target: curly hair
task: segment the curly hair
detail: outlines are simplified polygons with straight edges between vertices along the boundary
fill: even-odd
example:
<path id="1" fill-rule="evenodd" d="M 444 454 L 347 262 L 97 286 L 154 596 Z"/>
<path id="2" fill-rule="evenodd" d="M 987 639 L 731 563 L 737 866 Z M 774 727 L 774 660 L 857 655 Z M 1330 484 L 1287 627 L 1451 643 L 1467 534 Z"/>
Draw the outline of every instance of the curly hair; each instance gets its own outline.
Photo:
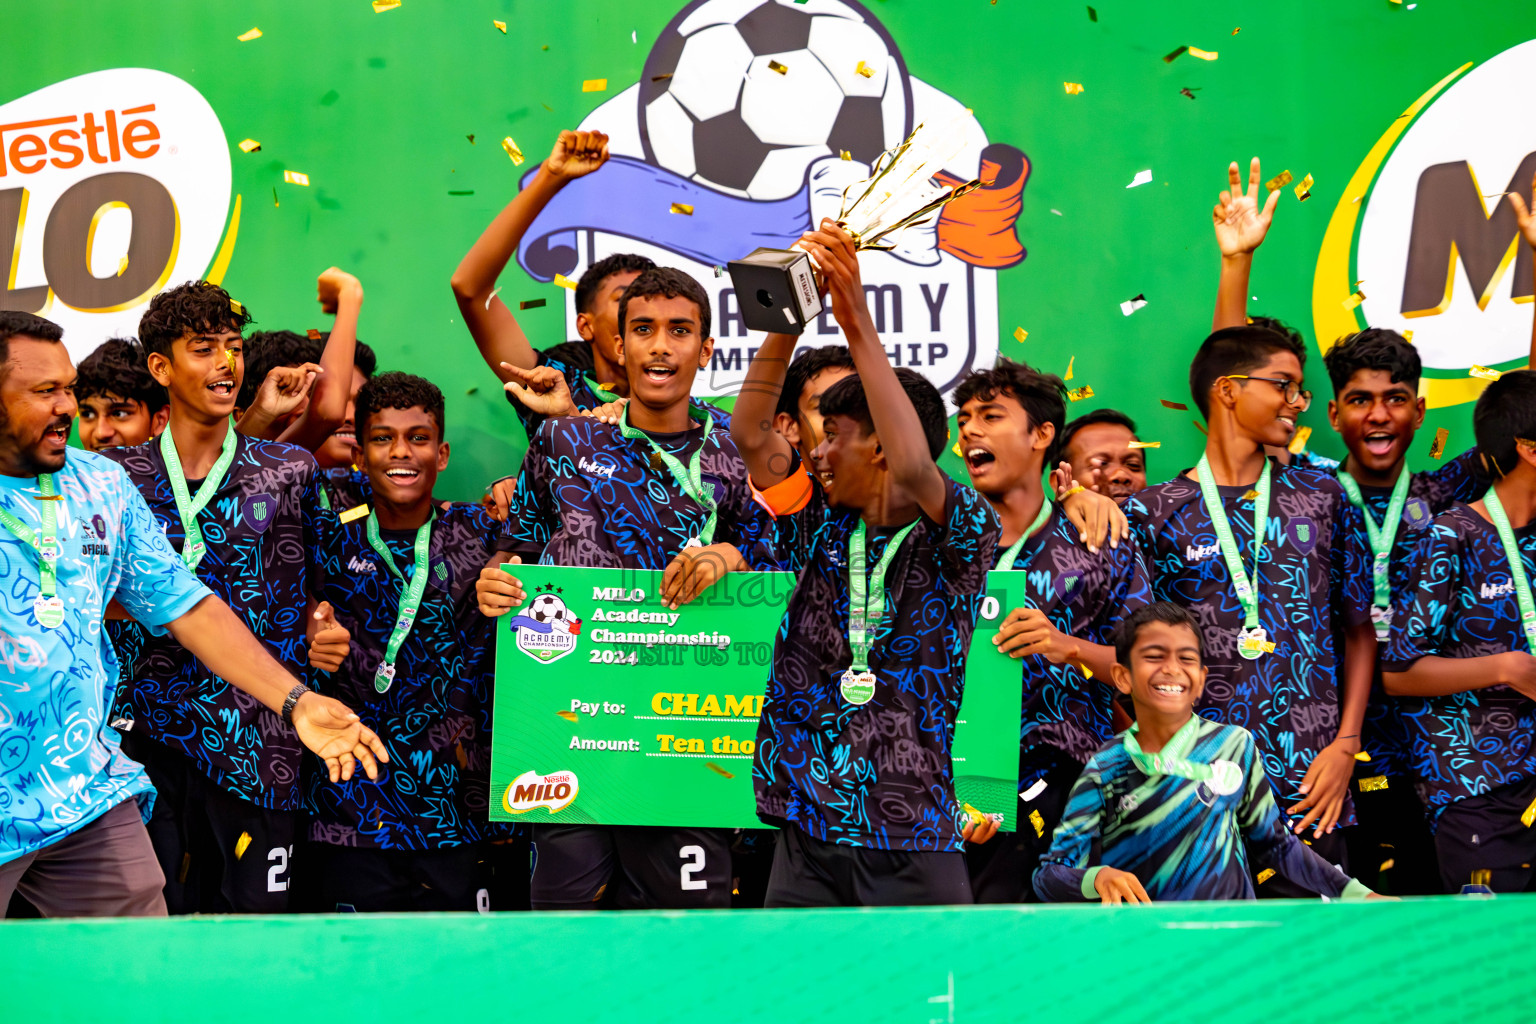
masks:
<path id="1" fill-rule="evenodd" d="M 626 253 L 615 253 L 595 262 L 582 274 L 575 289 L 575 305 L 578 312 L 591 314 L 592 305 L 604 280 L 611 275 L 634 272 L 644 272 L 655 268 L 656 264 L 649 258 L 638 254 Z"/>
<path id="2" fill-rule="evenodd" d="M 93 397 L 110 395 L 142 403 L 152 414 L 169 403 L 167 390 L 155 380 L 148 370 L 146 354 L 137 341 L 126 338 L 114 338 L 105 342 L 82 360 L 78 367 L 76 395 L 80 401 Z"/>
<path id="3" fill-rule="evenodd" d="M 683 297 L 694 302 L 699 309 L 701 340 L 711 337 L 712 313 L 708 297 L 703 288 L 693 277 L 678 268 L 658 267 L 643 272 L 626 288 L 619 306 L 619 327 L 621 335 L 625 332 L 629 302 L 635 299 L 662 296 L 669 298 Z"/>
<path id="4" fill-rule="evenodd" d="M 443 438 L 445 405 L 443 394 L 435 384 L 422 377 L 398 371 L 389 371 L 369 379 L 360 389 L 356 399 L 354 421 L 360 443 L 369 418 L 380 410 L 422 408 L 433 418 L 438 427 L 440 442 Z"/>
<path id="5" fill-rule="evenodd" d="M 249 312 L 222 288 L 207 281 L 190 281 L 157 294 L 150 302 L 139 323 L 139 339 L 147 353 L 157 353 L 169 356 L 172 344 L 189 334 L 232 332 L 240 333 L 254 320 Z"/>

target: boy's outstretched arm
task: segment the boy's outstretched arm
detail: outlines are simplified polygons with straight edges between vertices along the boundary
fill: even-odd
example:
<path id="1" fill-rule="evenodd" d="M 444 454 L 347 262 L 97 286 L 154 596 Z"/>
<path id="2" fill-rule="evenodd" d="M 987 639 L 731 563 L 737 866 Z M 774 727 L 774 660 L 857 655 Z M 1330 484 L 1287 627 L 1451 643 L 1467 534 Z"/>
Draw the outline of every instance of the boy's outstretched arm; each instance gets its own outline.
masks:
<path id="1" fill-rule="evenodd" d="M 820 229 L 803 236 L 799 243 L 813 258 L 831 297 L 834 316 L 842 329 L 867 399 L 871 419 L 889 469 L 896 482 L 916 499 L 925 514 L 934 521 L 944 523 L 947 492 L 943 474 L 934 460 L 915 409 L 890 364 L 871 317 L 862 284 L 857 253 L 851 236 L 829 219 L 823 219 Z"/>
<path id="2" fill-rule="evenodd" d="M 356 277 L 334 266 L 322 272 L 317 281 L 317 299 L 324 313 L 334 314 L 335 320 L 320 359 L 320 371 L 314 382 L 309 403 L 303 415 L 283 432 L 278 440 L 298 445 L 312 452 L 321 447 L 343 422 L 350 396 L 360 310 L 364 297 L 363 288 Z"/>
<path id="3" fill-rule="evenodd" d="M 494 294 L 497 279 L 517 249 L 525 232 L 540 212 L 565 185 L 600 168 L 608 158 L 608 136 L 599 132 L 562 131 L 549 157 L 541 165 L 534 179 L 503 209 L 479 237 L 454 272 L 451 283 L 459 309 L 484 361 L 504 383 L 511 379 L 500 365 L 504 362 L 526 369 L 537 365 L 537 358 L 530 342 L 507 305 Z"/>
<path id="4" fill-rule="evenodd" d="M 1265 238 L 1280 196 L 1280 191 L 1270 192 L 1261 211 L 1257 198 L 1261 175 L 1259 157 L 1251 159 L 1247 189 L 1243 189 L 1238 163 L 1234 162 L 1229 165 L 1229 188 L 1221 192 L 1213 211 L 1213 223 L 1221 257 L 1221 272 L 1212 331 L 1246 324 L 1246 306 L 1253 253 Z"/>
<path id="5" fill-rule="evenodd" d="M 1091 760 L 1074 784 L 1061 819 L 1054 833 L 1050 850 L 1043 858 L 1032 879 L 1033 890 L 1044 902 L 1082 902 L 1101 898 L 1096 887 L 1097 876 L 1110 869 L 1090 866 L 1093 848 L 1100 835 L 1104 800 L 1101 780 L 1096 762 Z"/>
<path id="6" fill-rule="evenodd" d="M 797 336 L 771 333 L 753 356 L 733 410 L 731 430 L 732 439 L 746 464 L 753 484 L 761 491 L 783 481 L 789 474 L 794 454 L 793 447 L 773 426 L 787 369 L 798 340 Z"/>
<path id="7" fill-rule="evenodd" d="M 1532 176 L 1532 201 L 1529 205 L 1518 190 L 1510 192 L 1509 199 L 1516 214 L 1519 230 L 1524 242 L 1536 251 L 1536 176 Z M 1532 303 L 1533 319 L 1531 344 L 1527 366 L 1536 370 L 1536 303 Z M 1536 281 L 1536 257 L 1532 259 L 1533 281 Z"/>

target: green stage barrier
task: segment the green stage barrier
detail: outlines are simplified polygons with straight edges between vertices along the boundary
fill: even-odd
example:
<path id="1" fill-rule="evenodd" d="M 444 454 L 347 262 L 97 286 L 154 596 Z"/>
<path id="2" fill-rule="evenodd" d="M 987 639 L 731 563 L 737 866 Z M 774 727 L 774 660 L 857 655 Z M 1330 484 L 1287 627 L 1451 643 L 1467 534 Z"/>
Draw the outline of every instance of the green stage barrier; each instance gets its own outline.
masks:
<path id="1" fill-rule="evenodd" d="M 1024 1020 L 1103 1024 L 1171 1017 L 1184 1021 L 1465 1021 L 1485 1024 L 1528 1019 L 1532 1004 L 1528 942 L 1536 942 L 1536 897 L 1504 896 L 1490 900 L 1442 898 L 1359 904 L 1276 901 L 1119 907 L 1040 906 L 855 910 L 297 917 L 25 922 L 0 923 L 0 1018 L 10 1024 L 165 1022 L 169 1024 L 337 1024 L 344 1021 L 529 1021 L 896 1022 L 970 1024 Z"/>

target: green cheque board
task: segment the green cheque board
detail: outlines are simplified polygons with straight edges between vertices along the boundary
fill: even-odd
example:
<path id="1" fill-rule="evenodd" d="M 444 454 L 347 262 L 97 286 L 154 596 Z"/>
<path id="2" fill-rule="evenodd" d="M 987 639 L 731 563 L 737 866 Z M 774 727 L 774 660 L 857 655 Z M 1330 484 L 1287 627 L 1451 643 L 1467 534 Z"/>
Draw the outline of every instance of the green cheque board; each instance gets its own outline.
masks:
<path id="1" fill-rule="evenodd" d="M 537 823 L 730 827 L 759 827 L 752 786 L 753 753 L 775 638 L 795 581 L 790 573 L 731 573 L 690 604 L 672 612 L 659 598 L 662 571 L 507 565 L 521 581 L 529 599 L 497 624 L 495 712 L 490 803 L 492 819 Z M 990 641 L 1004 615 L 1023 601 L 1023 573 L 992 573 L 971 649 L 954 750 L 957 798 L 987 813 L 1003 814 L 1005 831 L 1014 829 L 1022 675 L 1017 662 L 997 652 Z"/>

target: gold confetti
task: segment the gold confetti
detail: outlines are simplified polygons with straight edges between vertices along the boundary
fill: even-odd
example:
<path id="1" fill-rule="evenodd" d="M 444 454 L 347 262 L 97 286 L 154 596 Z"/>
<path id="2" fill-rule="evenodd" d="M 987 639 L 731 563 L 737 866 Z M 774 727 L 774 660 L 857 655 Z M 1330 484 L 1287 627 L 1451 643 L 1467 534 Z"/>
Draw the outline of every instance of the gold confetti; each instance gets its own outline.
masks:
<path id="1" fill-rule="evenodd" d="M 1271 868 L 1264 868 L 1256 877 L 1257 884 L 1262 884 L 1272 878 L 1276 873 L 1275 869 Z"/>
<path id="2" fill-rule="evenodd" d="M 576 712 L 568 710 L 560 710 L 556 712 L 556 714 L 566 720 L 574 723 L 578 720 L 578 716 Z"/>
<path id="3" fill-rule="evenodd" d="M 852 156 L 849 150 L 840 150 L 840 159 L 846 161 L 852 161 Z"/>
<path id="4" fill-rule="evenodd" d="M 1310 191 L 1314 183 L 1314 179 L 1311 174 L 1307 174 L 1302 180 L 1295 185 L 1294 191 L 1299 201 L 1305 201 L 1310 195 Z"/>
<path id="5" fill-rule="evenodd" d="M 1258 498 L 1259 494 L 1256 489 L 1250 489 L 1241 496 L 1242 500 L 1254 500 Z"/>
<path id="6" fill-rule="evenodd" d="M 1184 87 L 1180 89 L 1180 94 L 1192 100 L 1196 99 L 1196 98 L 1192 89 L 1188 87 Z"/>
<path id="7" fill-rule="evenodd" d="M 1017 327 L 1013 333 L 1013 336 L 1015 340 L 1021 343 L 1025 342 L 1028 336 L 1028 332 L 1021 327 Z"/>
<path id="8" fill-rule="evenodd" d="M 1235 27 L 1232 31 L 1231 35 L 1235 36 L 1241 31 L 1241 27 Z"/>
<path id="9" fill-rule="evenodd" d="M 872 77 L 874 73 L 874 69 L 869 66 L 865 61 L 860 60 L 855 69 L 855 73 L 867 79 Z"/>
<path id="10" fill-rule="evenodd" d="M 1358 780 L 1359 791 L 1363 793 L 1384 790 L 1388 788 L 1388 778 L 1384 775 L 1365 777 Z"/>
<path id="11" fill-rule="evenodd" d="M 728 779 L 733 779 L 735 775 L 723 768 L 712 762 L 706 762 L 706 766 L 718 774 Z"/>
<path id="12" fill-rule="evenodd" d="M 1074 375 L 1075 354 L 1069 358 L 1069 364 L 1063 377 L 1064 382 L 1072 379 Z"/>
<path id="13" fill-rule="evenodd" d="M 1198 420 L 1192 420 L 1198 431 L 1204 436 L 1208 436 L 1208 428 Z"/>
<path id="14" fill-rule="evenodd" d="M 467 134 L 466 137 L 472 146 L 475 144 L 475 134 Z"/>
<path id="15" fill-rule="evenodd" d="M 693 205 L 675 202 L 670 205 L 669 213 L 692 216 L 694 209 Z"/>
<path id="16" fill-rule="evenodd" d="M 243 305 L 232 298 L 229 300 L 231 309 L 236 315 L 243 315 L 244 311 Z"/>
<path id="17" fill-rule="evenodd" d="M 386 11 L 395 9 L 401 6 L 401 0 L 373 0 L 372 7 L 375 13 L 382 13 Z"/>
<path id="18" fill-rule="evenodd" d="M 1355 755 L 1356 760 L 1364 763 L 1368 763 L 1371 761 L 1371 757 L 1368 752 L 1362 750 Z"/>
<path id="19" fill-rule="evenodd" d="M 368 516 L 370 510 L 368 504 L 363 504 L 347 510 L 339 514 L 338 518 L 341 523 L 345 524 Z"/>
<path id="20" fill-rule="evenodd" d="M 322 332 L 314 328 L 307 329 L 306 336 L 313 341 L 319 341 L 323 340 Z"/>
<path id="21" fill-rule="evenodd" d="M 508 136 L 503 138 L 501 145 L 504 150 L 515 165 L 521 165 L 525 158 L 523 153 L 514 141 L 512 137 Z"/>
<path id="22" fill-rule="evenodd" d="M 1043 818 L 1039 810 L 1032 810 L 1029 815 L 1028 819 L 1035 830 L 1038 837 L 1043 837 L 1045 828 Z"/>
<path id="23" fill-rule="evenodd" d="M 541 308 L 546 306 L 546 300 L 542 298 L 525 300 L 519 302 L 519 310 L 525 310 L 537 308 Z"/>
<path id="24" fill-rule="evenodd" d="M 287 183 L 308 187 L 310 183 L 308 175 L 304 173 L 290 170 L 284 170 L 284 181 Z"/>
<path id="25" fill-rule="evenodd" d="M 239 143 L 238 147 L 242 152 L 249 153 L 255 152 L 261 150 L 261 142 L 248 138 Z"/>
<path id="26" fill-rule="evenodd" d="M 274 207 L 278 207 L 280 205 L 276 188 L 273 186 Z"/>
<path id="27" fill-rule="evenodd" d="M 787 75 L 788 67 L 774 60 L 770 59 L 767 66 L 769 70 L 773 71 L 781 75 Z"/>
<path id="28" fill-rule="evenodd" d="M 1166 408 L 1179 411 L 1187 411 L 1189 407 L 1187 404 L 1164 399 L 1160 400 L 1162 405 Z"/>
<path id="29" fill-rule="evenodd" d="M 666 74 L 662 74 L 653 76 L 649 79 L 653 82 L 658 82 L 670 79 L 674 76 L 671 72 Z"/>
<path id="30" fill-rule="evenodd" d="M 1379 868 L 1379 873 L 1384 873 L 1392 869 L 1395 865 L 1395 858 L 1390 858 L 1384 861 L 1383 861 Z"/>
<path id="31" fill-rule="evenodd" d="M 1499 380 L 1502 375 L 1502 371 L 1488 367 L 1474 364 L 1468 371 L 1468 376 L 1493 381 Z"/>
<path id="32" fill-rule="evenodd" d="M 1083 93 L 1084 87 L 1081 83 L 1071 82 L 1063 82 L 1064 88 L 1066 94 L 1071 95 L 1075 95 Z"/>
<path id="33" fill-rule="evenodd" d="M 224 354 L 226 359 L 227 366 L 231 375 L 235 375 L 237 366 L 237 360 L 236 353 L 232 350 L 226 349 Z"/>
<path id="34" fill-rule="evenodd" d="M 584 93 L 589 92 L 603 92 L 607 90 L 607 78 L 600 79 L 584 80 L 582 84 L 582 90 Z"/>
<path id="35" fill-rule="evenodd" d="M 127 254 L 123 254 L 120 258 L 119 264 L 116 276 L 121 276 L 127 269 L 129 261 Z"/>
<path id="36" fill-rule="evenodd" d="M 252 843 L 253 838 L 249 832 L 242 831 L 235 844 L 235 855 L 237 860 L 241 859 L 246 851 Z"/>
<path id="37" fill-rule="evenodd" d="M 1181 46 L 1170 53 L 1163 58 L 1166 63 L 1171 63 L 1177 58 L 1186 52 L 1189 47 Z"/>
<path id="38" fill-rule="evenodd" d="M 503 34 L 506 34 L 507 28 L 505 22 L 493 19 L 493 26 Z"/>
<path id="39" fill-rule="evenodd" d="M 1529 828 L 1536 822 L 1536 800 L 1533 800 L 1521 815 L 1521 820 L 1524 825 Z"/>
<path id="40" fill-rule="evenodd" d="M 1128 443 L 1127 447 L 1132 450 L 1145 449 L 1160 449 L 1162 443 L 1158 441 L 1142 441 L 1136 440 Z"/>
<path id="41" fill-rule="evenodd" d="M 1431 446 L 1430 453 L 1431 458 L 1438 460 L 1442 458 L 1448 438 L 1448 430 L 1445 428 L 1438 428 Z"/>
<path id="42" fill-rule="evenodd" d="M 569 289 L 574 291 L 577 287 L 577 282 L 571 279 L 566 277 L 562 274 L 556 273 L 553 283 L 560 287 Z"/>
<path id="43" fill-rule="evenodd" d="M 1361 291 L 1357 290 L 1344 299 L 1341 304 L 1346 311 L 1352 310 L 1358 307 L 1366 299 L 1366 295 Z"/>
<path id="44" fill-rule="evenodd" d="M 1075 389 L 1069 390 L 1067 396 L 1071 402 L 1075 402 L 1090 398 L 1094 396 L 1094 392 L 1091 386 L 1084 386 Z"/>
<path id="45" fill-rule="evenodd" d="M 256 27 L 253 28 L 242 34 L 237 37 L 238 41 L 244 42 L 248 41 L 252 41 L 259 38 L 263 35 L 262 31 Z"/>
<path id="46" fill-rule="evenodd" d="M 951 450 L 958 458 L 962 455 L 959 443 L 957 440 L 952 446 Z"/>
<path id="47" fill-rule="evenodd" d="M 1292 173 L 1287 169 L 1265 183 L 1266 190 L 1271 191 L 1277 191 L 1290 183 L 1293 179 Z"/>
<path id="48" fill-rule="evenodd" d="M 1401 334 L 1405 341 L 1411 344 L 1413 339 L 1414 332 L 1411 330 L 1405 330 L 1401 332 Z"/>
<path id="49" fill-rule="evenodd" d="M 1196 47 L 1190 46 L 1186 49 L 1190 56 L 1207 61 L 1214 61 L 1218 59 L 1218 53 L 1214 51 L 1206 51 Z"/>
<path id="50" fill-rule="evenodd" d="M 1312 427 L 1304 425 L 1299 425 L 1293 438 L 1286 448 L 1293 455 L 1298 455 L 1305 451 L 1307 442 L 1312 432 Z"/>

